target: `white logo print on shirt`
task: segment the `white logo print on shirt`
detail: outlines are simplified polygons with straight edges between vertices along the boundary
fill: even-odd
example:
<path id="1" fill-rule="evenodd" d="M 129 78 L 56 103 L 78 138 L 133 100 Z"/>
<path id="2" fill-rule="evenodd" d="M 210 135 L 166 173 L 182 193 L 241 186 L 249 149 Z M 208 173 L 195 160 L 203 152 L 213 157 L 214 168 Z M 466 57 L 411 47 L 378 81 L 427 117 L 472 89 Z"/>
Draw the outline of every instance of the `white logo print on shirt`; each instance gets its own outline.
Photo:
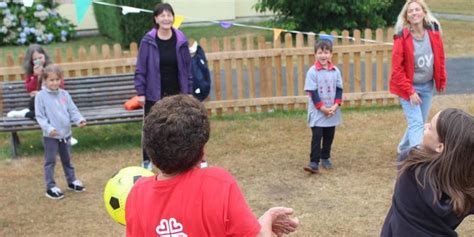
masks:
<path id="1" fill-rule="evenodd" d="M 175 218 L 170 218 L 169 220 L 165 219 L 160 220 L 160 225 L 156 227 L 156 231 L 159 236 L 162 237 L 188 237 L 188 235 L 183 232 L 183 227 L 181 223 L 177 222 Z"/>
<path id="2" fill-rule="evenodd" d="M 433 54 L 429 54 L 431 55 L 424 55 L 419 57 L 417 61 L 417 64 L 418 68 L 422 68 L 424 67 L 432 64 Z"/>

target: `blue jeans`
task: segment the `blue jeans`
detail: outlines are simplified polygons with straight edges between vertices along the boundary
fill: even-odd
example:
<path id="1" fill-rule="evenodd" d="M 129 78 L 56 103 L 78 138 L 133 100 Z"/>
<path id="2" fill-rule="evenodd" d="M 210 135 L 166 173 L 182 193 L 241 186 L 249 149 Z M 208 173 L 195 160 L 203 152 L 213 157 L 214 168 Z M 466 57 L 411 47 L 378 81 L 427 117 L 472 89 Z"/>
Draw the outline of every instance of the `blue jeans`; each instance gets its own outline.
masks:
<path id="1" fill-rule="evenodd" d="M 400 142 L 398 147 L 399 151 L 402 151 L 409 148 L 417 145 L 421 143 L 423 136 L 424 124 L 427 120 L 427 118 L 432 103 L 433 91 L 433 80 L 428 81 L 428 82 L 420 84 L 414 84 L 414 88 L 416 92 L 422 101 L 422 103 L 418 105 L 412 105 L 409 100 L 406 100 L 400 97 L 400 103 L 404 112 L 405 117 L 407 121 L 408 125 L 404 135 Z"/>

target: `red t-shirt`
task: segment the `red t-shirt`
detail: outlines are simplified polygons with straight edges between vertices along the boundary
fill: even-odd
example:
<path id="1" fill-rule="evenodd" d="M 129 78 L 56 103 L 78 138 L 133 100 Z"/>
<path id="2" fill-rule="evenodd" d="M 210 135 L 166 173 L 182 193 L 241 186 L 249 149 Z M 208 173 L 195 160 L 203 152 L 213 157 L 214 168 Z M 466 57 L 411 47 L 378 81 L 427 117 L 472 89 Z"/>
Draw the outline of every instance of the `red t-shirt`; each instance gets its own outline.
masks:
<path id="1" fill-rule="evenodd" d="M 246 202 L 234 178 L 226 171 L 220 168 L 213 167 L 203 169 L 195 168 L 185 173 L 168 180 L 157 181 L 155 176 L 140 179 L 134 186 L 127 198 L 126 209 L 126 228 L 127 236 L 172 236 L 177 237 L 192 236 L 255 236 L 260 230 L 260 224 Z"/>

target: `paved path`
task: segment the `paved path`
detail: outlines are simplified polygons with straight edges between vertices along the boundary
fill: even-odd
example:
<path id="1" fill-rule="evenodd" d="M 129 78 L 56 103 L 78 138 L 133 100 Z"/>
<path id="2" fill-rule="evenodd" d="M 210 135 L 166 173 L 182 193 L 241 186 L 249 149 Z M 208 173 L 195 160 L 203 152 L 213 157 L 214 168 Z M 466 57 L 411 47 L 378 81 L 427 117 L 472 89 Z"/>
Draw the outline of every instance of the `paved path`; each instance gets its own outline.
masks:
<path id="1" fill-rule="evenodd" d="M 446 66 L 448 75 L 448 80 L 446 94 L 474 94 L 474 58 L 448 58 L 446 62 Z"/>
<path id="2" fill-rule="evenodd" d="M 435 17 L 443 19 L 453 20 L 468 21 L 474 22 L 474 16 L 470 15 L 461 15 L 457 14 L 439 13 L 433 13 Z"/>

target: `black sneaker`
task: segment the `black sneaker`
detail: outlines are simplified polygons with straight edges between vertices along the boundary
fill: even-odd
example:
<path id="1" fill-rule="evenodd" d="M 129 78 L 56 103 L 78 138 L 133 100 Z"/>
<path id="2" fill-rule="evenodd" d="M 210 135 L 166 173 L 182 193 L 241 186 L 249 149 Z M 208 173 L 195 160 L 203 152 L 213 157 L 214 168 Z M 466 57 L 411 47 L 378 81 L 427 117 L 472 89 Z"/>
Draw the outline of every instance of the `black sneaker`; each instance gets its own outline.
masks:
<path id="1" fill-rule="evenodd" d="M 314 174 L 315 172 L 316 174 L 319 170 L 319 164 L 315 162 L 310 162 L 308 166 L 304 167 L 304 170 Z"/>
<path id="2" fill-rule="evenodd" d="M 46 197 L 57 200 L 60 199 L 64 198 L 64 195 L 58 187 L 54 187 L 52 188 L 51 188 L 47 190 L 45 196 L 46 194 Z"/>
<path id="3" fill-rule="evenodd" d="M 85 187 L 83 185 L 81 181 L 77 180 L 73 181 L 72 183 L 68 184 L 68 189 L 76 192 L 81 192 L 85 191 Z"/>
<path id="4" fill-rule="evenodd" d="M 333 167 L 332 163 L 329 158 L 327 159 L 322 159 L 322 164 L 323 168 L 328 169 L 332 169 Z"/>

